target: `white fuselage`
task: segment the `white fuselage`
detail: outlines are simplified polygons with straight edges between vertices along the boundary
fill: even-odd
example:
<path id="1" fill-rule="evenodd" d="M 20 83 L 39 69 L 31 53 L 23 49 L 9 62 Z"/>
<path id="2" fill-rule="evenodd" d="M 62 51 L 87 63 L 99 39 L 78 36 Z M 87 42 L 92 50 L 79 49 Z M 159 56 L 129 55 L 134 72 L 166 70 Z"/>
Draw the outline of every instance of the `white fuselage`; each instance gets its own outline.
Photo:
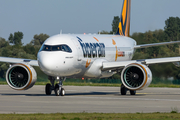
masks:
<path id="1" fill-rule="evenodd" d="M 76 78 L 89 77 L 87 78 L 96 77 L 108 77 L 112 75 L 114 74 L 107 74 L 106 71 L 102 72 L 100 69 L 102 62 L 107 61 L 111 62 L 116 61 L 122 61 L 131 60 L 133 56 L 134 50 L 134 46 L 136 46 L 136 41 L 128 37 L 121 36 L 117 35 L 82 35 L 61 34 L 50 37 L 46 40 L 38 53 L 38 63 L 42 71 L 48 75 L 51 76 L 58 77 L 56 76 L 65 77 L 72 77 Z"/>

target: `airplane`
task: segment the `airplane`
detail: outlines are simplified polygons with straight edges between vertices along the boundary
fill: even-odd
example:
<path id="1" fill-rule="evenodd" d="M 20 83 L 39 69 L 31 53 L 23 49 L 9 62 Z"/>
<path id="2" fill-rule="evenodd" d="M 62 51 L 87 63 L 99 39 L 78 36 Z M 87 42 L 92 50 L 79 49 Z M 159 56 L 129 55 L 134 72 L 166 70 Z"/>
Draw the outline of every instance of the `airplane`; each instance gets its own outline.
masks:
<path id="1" fill-rule="evenodd" d="M 149 86 L 152 80 L 152 75 L 151 71 L 148 67 L 148 65 L 152 64 L 173 62 L 178 64 L 180 60 L 180 57 L 157 58 L 155 59 L 132 60 L 133 55 L 136 49 L 151 47 L 155 46 L 171 44 L 180 43 L 180 41 L 175 41 L 158 43 L 137 45 L 136 41 L 130 37 L 130 16 L 131 0 L 124 0 L 122 10 L 118 27 L 117 33 L 113 35 L 106 35 L 100 34 L 96 35 L 74 34 L 61 34 L 55 35 L 49 38 L 44 42 L 39 51 L 37 55 L 37 60 L 22 59 L 18 58 L 0 57 L 0 62 L 5 62 L 11 64 L 6 73 L 6 80 L 8 84 L 12 89 L 19 90 L 27 90 L 32 87 L 35 83 L 37 79 L 37 75 L 35 70 L 32 66 L 39 66 L 42 71 L 47 74 L 51 84 L 46 84 L 45 91 L 46 95 L 51 95 L 52 91 L 54 91 L 56 96 L 65 96 L 65 90 L 63 87 L 63 81 L 67 78 L 104 78 L 109 77 L 117 73 L 117 72 L 121 72 L 121 78 L 122 84 L 120 88 L 121 95 L 125 95 L 129 90 L 131 95 L 135 95 L 137 90 L 142 90 Z M 55 80 L 57 82 L 55 85 Z"/>

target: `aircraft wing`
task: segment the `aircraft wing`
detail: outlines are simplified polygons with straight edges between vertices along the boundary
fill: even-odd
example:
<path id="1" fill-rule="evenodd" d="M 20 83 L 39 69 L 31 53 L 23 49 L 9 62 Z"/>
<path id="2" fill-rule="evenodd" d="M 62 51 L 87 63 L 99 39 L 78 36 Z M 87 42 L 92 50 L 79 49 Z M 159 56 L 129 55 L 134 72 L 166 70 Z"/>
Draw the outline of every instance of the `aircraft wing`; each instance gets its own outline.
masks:
<path id="1" fill-rule="evenodd" d="M 170 42 L 164 42 L 158 43 L 146 44 L 138 45 L 134 46 L 135 49 L 144 48 L 156 46 L 165 45 L 171 44 L 180 43 L 180 41 L 172 41 Z"/>
<path id="2" fill-rule="evenodd" d="M 38 63 L 38 61 L 36 60 L 24 59 L 16 58 L 4 57 L 0 57 L 0 62 L 13 63 L 11 64 L 20 63 L 24 63 L 34 66 L 39 66 Z"/>
<path id="3" fill-rule="evenodd" d="M 169 57 L 167 58 L 160 58 L 150 59 L 136 60 L 126 61 L 110 62 L 103 62 L 102 70 L 105 70 L 118 69 L 124 68 L 126 66 L 133 63 L 139 63 L 147 65 L 161 63 L 167 63 L 172 62 L 176 64 L 177 65 L 178 65 L 180 64 L 176 62 L 180 62 L 180 57 Z"/>

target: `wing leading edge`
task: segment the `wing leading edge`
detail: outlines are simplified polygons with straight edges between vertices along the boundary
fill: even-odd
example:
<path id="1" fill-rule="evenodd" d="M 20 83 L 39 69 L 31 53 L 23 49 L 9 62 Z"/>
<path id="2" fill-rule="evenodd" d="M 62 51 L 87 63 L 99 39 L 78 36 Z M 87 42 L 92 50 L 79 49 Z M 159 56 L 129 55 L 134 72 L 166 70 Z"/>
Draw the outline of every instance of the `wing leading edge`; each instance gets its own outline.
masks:
<path id="1" fill-rule="evenodd" d="M 39 66 L 38 63 L 38 61 L 36 60 L 24 59 L 16 58 L 4 57 L 0 57 L 0 62 L 13 63 L 11 64 L 20 63 L 24 63 L 34 66 Z"/>

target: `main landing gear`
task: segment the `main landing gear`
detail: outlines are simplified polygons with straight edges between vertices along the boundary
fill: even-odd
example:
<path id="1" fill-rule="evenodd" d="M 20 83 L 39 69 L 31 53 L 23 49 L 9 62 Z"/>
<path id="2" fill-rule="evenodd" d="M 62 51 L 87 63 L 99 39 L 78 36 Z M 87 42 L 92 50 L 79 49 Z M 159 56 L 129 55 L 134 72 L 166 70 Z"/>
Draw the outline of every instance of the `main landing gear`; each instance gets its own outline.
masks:
<path id="1" fill-rule="evenodd" d="M 136 91 L 130 90 L 128 89 L 122 84 L 120 88 L 121 95 L 126 95 L 127 91 L 129 90 L 131 95 L 136 95 Z"/>
<path id="2" fill-rule="evenodd" d="M 50 76 L 47 78 L 50 80 L 51 84 L 47 83 L 49 84 L 46 84 L 45 91 L 46 95 L 51 95 L 52 90 L 54 90 L 56 96 L 64 96 L 65 94 L 65 90 L 66 89 L 62 88 L 63 83 L 62 85 L 63 81 L 67 78 L 63 77 L 61 77 L 56 79 L 58 83 L 55 84 L 55 86 L 54 86 L 55 78 Z"/>

